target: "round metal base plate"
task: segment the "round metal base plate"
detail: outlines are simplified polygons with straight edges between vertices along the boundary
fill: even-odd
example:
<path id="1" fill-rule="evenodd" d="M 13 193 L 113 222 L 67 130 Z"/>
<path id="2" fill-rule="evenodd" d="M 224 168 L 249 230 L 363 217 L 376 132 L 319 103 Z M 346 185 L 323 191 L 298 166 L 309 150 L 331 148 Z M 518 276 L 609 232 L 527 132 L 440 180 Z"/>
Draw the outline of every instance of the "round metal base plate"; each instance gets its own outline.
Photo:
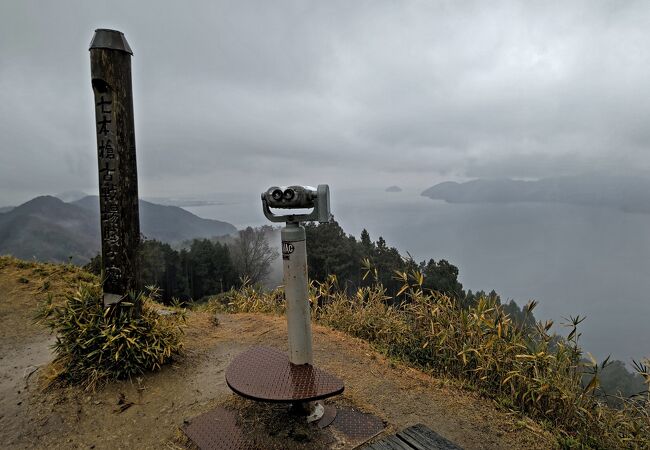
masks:
<path id="1" fill-rule="evenodd" d="M 237 355 L 226 371 L 226 381 L 229 387 L 236 393 L 242 396 L 253 400 L 273 402 L 305 402 L 318 400 L 341 394 L 344 389 L 342 380 L 309 364 L 299 365 L 291 364 L 286 354 L 276 349 L 265 347 L 255 347 Z"/>

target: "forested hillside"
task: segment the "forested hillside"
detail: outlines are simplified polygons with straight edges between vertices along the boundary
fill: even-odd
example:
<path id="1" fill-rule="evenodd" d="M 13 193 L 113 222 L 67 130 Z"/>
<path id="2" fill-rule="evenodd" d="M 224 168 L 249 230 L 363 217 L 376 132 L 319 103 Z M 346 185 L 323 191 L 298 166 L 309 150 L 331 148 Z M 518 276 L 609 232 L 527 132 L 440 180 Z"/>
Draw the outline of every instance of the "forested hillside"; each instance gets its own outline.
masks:
<path id="1" fill-rule="evenodd" d="M 9 254 L 20 258 L 48 262 L 72 262 L 78 264 L 85 264 L 97 253 L 100 247 L 99 201 L 97 196 L 89 196 L 72 203 L 67 203 L 55 197 L 42 195 L 19 206 L 0 213 L 0 255 Z M 171 243 L 176 243 L 195 238 L 207 238 L 235 233 L 237 229 L 229 223 L 198 217 L 181 208 L 170 206 L 162 206 L 140 200 L 141 233 L 147 237 Z"/>

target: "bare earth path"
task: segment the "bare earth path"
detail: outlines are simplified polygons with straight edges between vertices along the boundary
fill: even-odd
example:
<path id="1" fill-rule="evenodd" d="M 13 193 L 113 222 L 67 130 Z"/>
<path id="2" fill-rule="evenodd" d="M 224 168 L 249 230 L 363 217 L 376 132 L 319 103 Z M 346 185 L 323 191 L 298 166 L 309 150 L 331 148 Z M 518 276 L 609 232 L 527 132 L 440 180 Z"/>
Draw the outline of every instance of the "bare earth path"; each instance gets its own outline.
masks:
<path id="1" fill-rule="evenodd" d="M 185 421 L 226 401 L 233 395 L 224 382 L 224 370 L 235 355 L 252 345 L 264 345 L 286 350 L 286 324 L 282 317 L 249 314 L 219 315 L 219 326 L 214 325 L 211 314 L 200 312 L 190 313 L 186 333 L 186 356 L 173 365 L 137 380 L 112 383 L 94 394 L 73 388 L 43 390 L 37 381 L 46 371 L 44 364 L 51 359 L 49 348 L 53 338 L 30 321 L 35 310 L 34 285 L 43 279 L 19 284 L 15 272 L 0 269 L 0 440 L 3 448 L 176 448 L 182 446 L 179 429 Z M 342 399 L 384 419 L 392 431 L 420 422 L 467 449 L 553 448 L 553 438 L 531 422 L 497 410 L 492 403 L 470 392 L 387 360 L 362 341 L 319 326 L 314 326 L 315 364 L 343 378 L 347 387 Z M 41 369 L 27 377 L 39 365 Z"/>
<path id="2" fill-rule="evenodd" d="M 30 396 L 28 390 L 29 382 L 36 380 L 35 372 L 38 367 L 51 359 L 49 347 L 54 340 L 44 329 L 32 323 L 35 301 L 34 296 L 23 283 L 18 283 L 13 275 L 7 276 L 0 273 L 0 429 L 1 443 L 10 444 L 25 437 L 28 431 L 24 428 L 29 419 Z"/>

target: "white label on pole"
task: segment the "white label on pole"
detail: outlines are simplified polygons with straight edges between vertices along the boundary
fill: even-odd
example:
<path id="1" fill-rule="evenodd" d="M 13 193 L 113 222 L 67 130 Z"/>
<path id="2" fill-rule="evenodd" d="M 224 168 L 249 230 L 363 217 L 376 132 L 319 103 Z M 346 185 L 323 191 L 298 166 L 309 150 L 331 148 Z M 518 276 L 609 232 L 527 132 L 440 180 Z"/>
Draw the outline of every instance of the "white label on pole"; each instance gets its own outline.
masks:
<path id="1" fill-rule="evenodd" d="M 283 259 L 289 259 L 289 255 L 293 253 L 295 249 L 294 245 L 290 242 L 282 242 L 282 251 Z"/>
<path id="2" fill-rule="evenodd" d="M 103 295 L 104 307 L 117 303 L 119 303 L 124 297 L 124 296 L 116 294 L 108 293 L 104 293 Z"/>

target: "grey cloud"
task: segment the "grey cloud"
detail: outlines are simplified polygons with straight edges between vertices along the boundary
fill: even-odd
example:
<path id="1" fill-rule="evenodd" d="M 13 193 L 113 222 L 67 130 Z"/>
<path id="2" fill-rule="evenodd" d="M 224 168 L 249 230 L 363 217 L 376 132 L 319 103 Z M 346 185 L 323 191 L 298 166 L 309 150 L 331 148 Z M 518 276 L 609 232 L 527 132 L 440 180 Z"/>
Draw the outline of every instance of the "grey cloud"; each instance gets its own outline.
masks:
<path id="1" fill-rule="evenodd" d="M 0 204 L 15 203 L 37 193 L 95 188 L 93 115 L 87 47 L 95 27 L 112 27 L 124 31 L 134 50 L 133 58 L 137 141 L 141 191 L 151 196 L 226 191 L 244 181 L 266 184 L 302 177 L 307 170 L 320 182 L 339 183 L 344 189 L 360 185 L 384 187 L 387 173 L 423 188 L 444 177 L 539 177 L 599 170 L 650 170 L 650 131 L 645 123 L 650 112 L 650 49 L 650 10 L 644 2 L 383 2 L 288 2 L 232 1 L 177 3 L 143 2 L 4 2 L 0 7 L 0 130 L 3 140 L 0 156 Z"/>

